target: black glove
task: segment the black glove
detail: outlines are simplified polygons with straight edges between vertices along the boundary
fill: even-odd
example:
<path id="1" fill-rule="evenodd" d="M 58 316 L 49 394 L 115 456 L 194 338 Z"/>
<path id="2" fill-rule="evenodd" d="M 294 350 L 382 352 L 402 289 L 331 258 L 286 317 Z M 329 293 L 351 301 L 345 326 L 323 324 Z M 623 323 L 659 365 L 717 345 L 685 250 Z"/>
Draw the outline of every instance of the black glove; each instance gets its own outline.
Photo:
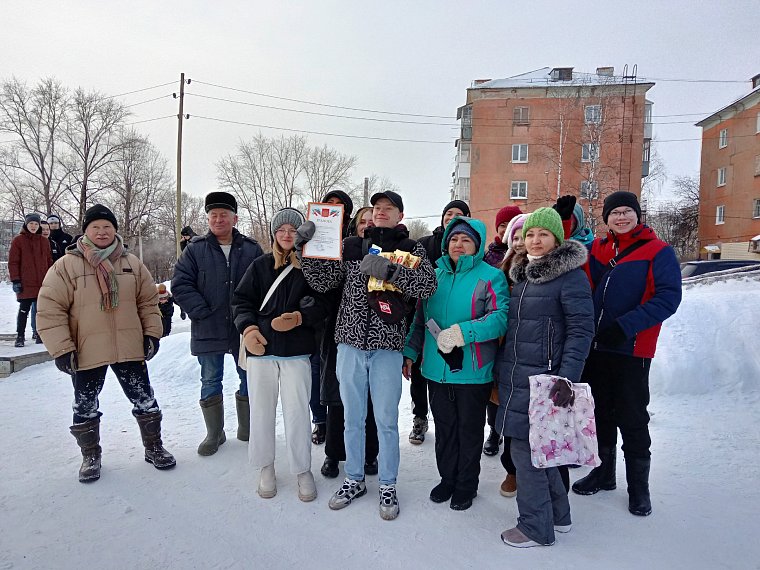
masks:
<path id="1" fill-rule="evenodd" d="M 571 218 L 576 202 L 576 197 L 572 195 L 565 195 L 558 198 L 557 202 L 552 206 L 559 214 L 562 220 L 568 220 Z"/>
<path id="2" fill-rule="evenodd" d="M 17 294 L 22 293 L 23 289 L 22 282 L 20 281 L 13 281 L 12 286 L 12 288 L 13 292 Z"/>
<path id="3" fill-rule="evenodd" d="M 575 396 L 570 384 L 570 382 L 563 379 L 557 379 L 550 390 L 549 395 L 555 406 L 560 407 L 565 407 L 572 406 L 574 402 Z"/>
<path id="4" fill-rule="evenodd" d="M 55 358 L 55 364 L 58 369 L 66 374 L 73 375 L 78 367 L 78 363 L 77 354 L 75 351 L 71 351 Z"/>
<path id="5" fill-rule="evenodd" d="M 298 227 L 295 242 L 295 248 L 297 251 L 301 251 L 304 245 L 310 241 L 314 236 L 316 229 L 315 224 L 311 221 L 307 220 Z"/>
<path id="6" fill-rule="evenodd" d="M 379 255 L 371 254 L 366 254 L 362 260 L 360 266 L 360 272 L 366 275 L 374 277 L 381 280 L 387 280 L 395 271 L 397 265 L 392 263 L 387 259 Z"/>
<path id="7" fill-rule="evenodd" d="M 144 336 L 144 353 L 146 361 L 150 360 L 155 356 L 159 349 L 159 341 L 157 338 L 150 336 Z"/>
<path id="8" fill-rule="evenodd" d="M 614 347 L 622 345 L 628 338 L 626 334 L 618 322 L 616 320 L 613 324 L 599 331 L 596 336 L 596 340 L 609 347 Z"/>

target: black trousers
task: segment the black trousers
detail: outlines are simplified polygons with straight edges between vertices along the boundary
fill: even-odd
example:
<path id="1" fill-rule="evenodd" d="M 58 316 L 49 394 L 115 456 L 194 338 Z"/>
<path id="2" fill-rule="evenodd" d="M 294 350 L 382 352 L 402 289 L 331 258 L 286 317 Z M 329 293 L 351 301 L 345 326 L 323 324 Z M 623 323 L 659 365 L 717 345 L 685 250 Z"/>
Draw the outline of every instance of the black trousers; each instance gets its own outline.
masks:
<path id="1" fill-rule="evenodd" d="M 623 443 L 622 447 L 625 457 L 642 458 L 650 457 L 651 440 L 648 427 L 649 419 L 647 408 L 650 401 L 649 384 L 648 384 L 651 359 L 592 350 L 586 362 L 582 378 L 590 384 L 595 403 L 595 414 L 598 442 L 600 447 L 615 447 L 617 443 L 617 428 L 620 431 Z"/>
<path id="2" fill-rule="evenodd" d="M 139 415 L 160 410 L 149 382 L 148 370 L 144 361 L 133 362 L 116 363 L 110 365 L 127 397 L 133 404 L 133 415 Z M 101 416 L 98 397 L 103 387 L 108 365 L 75 372 L 72 376 L 74 390 L 73 417 L 73 424 L 82 423 Z"/>
<path id="3" fill-rule="evenodd" d="M 428 400 L 427 380 L 422 375 L 420 370 L 421 358 L 417 358 L 419 359 L 413 364 L 411 372 L 410 391 L 413 407 L 412 412 L 415 417 L 427 417 L 429 409 Z"/>
<path id="4" fill-rule="evenodd" d="M 344 407 L 340 405 L 327 405 L 325 452 L 326 457 L 340 461 L 346 461 L 344 434 Z M 379 450 L 379 444 L 376 424 L 372 404 L 371 397 L 368 397 L 367 417 L 365 425 L 365 463 L 371 463 L 377 459 Z"/>
<path id="5" fill-rule="evenodd" d="M 37 298 L 32 298 L 28 299 L 23 299 L 19 300 L 19 309 L 17 317 L 17 335 L 22 337 L 25 333 L 25 331 L 29 314 L 31 310 L 32 305 L 36 302 Z"/>
<path id="6" fill-rule="evenodd" d="M 436 460 L 441 480 L 460 492 L 476 492 L 478 488 L 486 404 L 491 394 L 491 384 L 448 384 L 428 381 L 430 404 L 435 424 L 435 444 Z"/>

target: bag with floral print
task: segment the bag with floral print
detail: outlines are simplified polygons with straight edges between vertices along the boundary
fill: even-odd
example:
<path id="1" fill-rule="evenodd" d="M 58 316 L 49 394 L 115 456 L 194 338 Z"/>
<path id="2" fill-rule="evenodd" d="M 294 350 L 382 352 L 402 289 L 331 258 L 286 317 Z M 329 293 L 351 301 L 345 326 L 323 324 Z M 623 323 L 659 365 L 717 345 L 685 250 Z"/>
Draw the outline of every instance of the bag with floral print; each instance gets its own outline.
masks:
<path id="1" fill-rule="evenodd" d="M 575 402 L 565 408 L 555 406 L 549 394 L 552 387 L 556 381 L 568 382 L 566 378 L 545 374 L 529 376 L 530 388 L 529 420 L 530 424 L 529 439 L 533 467 L 545 468 L 563 465 L 579 465 L 595 467 L 601 464 L 598 454 L 594 410 L 594 402 L 590 387 L 587 383 L 571 383 Z"/>

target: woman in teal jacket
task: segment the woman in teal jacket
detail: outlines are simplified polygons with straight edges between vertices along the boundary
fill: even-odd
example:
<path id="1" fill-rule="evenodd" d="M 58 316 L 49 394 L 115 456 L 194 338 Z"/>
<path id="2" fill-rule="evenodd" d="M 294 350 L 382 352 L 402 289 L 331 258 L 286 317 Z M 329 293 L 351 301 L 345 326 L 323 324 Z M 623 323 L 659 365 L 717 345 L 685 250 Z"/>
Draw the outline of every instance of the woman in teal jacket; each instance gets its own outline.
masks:
<path id="1" fill-rule="evenodd" d="M 435 423 L 435 451 L 441 482 L 430 492 L 430 499 L 437 504 L 451 499 L 450 507 L 455 510 L 464 510 L 470 507 L 477 493 L 485 412 L 493 379 L 492 371 L 500 337 L 506 333 L 509 293 L 506 279 L 502 271 L 483 261 L 487 230 L 481 221 L 458 216 L 446 228 L 443 241 L 443 255 L 436 270 L 438 288 L 432 297 L 419 303 L 414 322 L 407 337 L 405 349 L 404 375 L 409 378 L 412 363 L 422 356 L 421 374 L 428 380 L 430 405 Z"/>

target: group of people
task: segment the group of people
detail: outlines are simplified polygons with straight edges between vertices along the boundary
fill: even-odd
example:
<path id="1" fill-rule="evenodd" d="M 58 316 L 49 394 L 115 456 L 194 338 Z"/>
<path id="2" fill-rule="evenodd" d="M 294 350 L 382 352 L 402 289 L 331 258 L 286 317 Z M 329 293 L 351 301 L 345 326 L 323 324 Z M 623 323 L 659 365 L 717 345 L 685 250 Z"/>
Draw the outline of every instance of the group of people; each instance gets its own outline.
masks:
<path id="1" fill-rule="evenodd" d="M 263 498 L 275 497 L 276 407 L 281 402 L 289 470 L 297 478 L 298 498 L 310 502 L 318 497 L 311 464 L 312 443 L 325 443 L 324 477 L 337 477 L 343 460 L 345 479 L 328 501 L 329 509 L 341 510 L 367 493 L 366 475 L 378 474 L 379 516 L 388 521 L 400 513 L 396 486 L 400 463 L 398 417 L 404 377 L 411 380 L 414 420 L 410 443 L 422 443 L 428 424 L 428 402 L 435 426 L 435 453 L 439 479 L 430 492 L 430 500 L 457 510 L 469 509 L 478 493 L 481 453 L 496 456 L 504 440 L 502 496 L 517 496 L 518 524 L 501 534 L 506 545 L 521 547 L 554 544 L 555 532 L 571 531 L 568 468 L 539 468 L 532 466 L 529 433 L 530 375 L 551 374 L 571 381 L 555 383 L 550 396 L 556 406 L 572 405 L 572 382 L 589 382 L 594 396 L 600 465 L 571 486 L 582 496 L 616 488 L 617 429 L 623 438 L 630 513 L 645 516 L 651 513 L 649 489 L 648 373 L 661 323 L 676 311 L 680 300 L 680 273 L 674 251 L 643 224 L 636 195 L 618 191 L 605 198 L 602 214 L 609 233 L 596 239 L 585 225 L 583 211 L 572 196 L 563 196 L 552 206 L 525 213 L 510 205 L 496 214 L 496 238 L 489 244 L 485 224 L 471 217 L 467 203 L 455 200 L 445 206 L 440 225 L 427 239 L 412 240 L 404 224 L 404 202 L 399 194 L 389 191 L 373 194 L 369 206 L 353 214 L 353 204 L 344 192 L 330 192 L 322 202 L 344 206 L 342 258 L 324 259 L 303 254 L 317 227 L 294 208 L 285 208 L 272 215 L 269 231 L 271 253 L 237 230 L 237 202 L 231 194 L 213 191 L 204 200 L 209 232 L 187 237 L 170 286 L 174 299 L 191 321 L 191 352 L 200 363 L 200 407 L 207 430 L 197 454 L 210 457 L 225 443 L 223 378 L 225 355 L 232 356 L 239 380 L 235 395 L 238 440 L 248 441 L 249 458 L 258 475 L 257 492 Z M 45 276 L 39 295 L 38 331 L 59 368 L 72 376 L 75 391 L 73 432 L 83 452 L 80 481 L 95 481 L 100 474 L 98 397 L 108 365 L 113 369 L 133 407 L 145 443 L 145 459 L 161 469 L 174 466 L 174 458 L 161 444 L 161 413 L 150 386 L 145 362 L 155 355 L 167 326 L 162 326 L 159 298 L 169 292 L 157 289 L 143 263 L 124 250 L 113 213 L 100 204 L 87 211 L 81 236 Z M 484 425 L 491 427 L 484 446 Z"/>

